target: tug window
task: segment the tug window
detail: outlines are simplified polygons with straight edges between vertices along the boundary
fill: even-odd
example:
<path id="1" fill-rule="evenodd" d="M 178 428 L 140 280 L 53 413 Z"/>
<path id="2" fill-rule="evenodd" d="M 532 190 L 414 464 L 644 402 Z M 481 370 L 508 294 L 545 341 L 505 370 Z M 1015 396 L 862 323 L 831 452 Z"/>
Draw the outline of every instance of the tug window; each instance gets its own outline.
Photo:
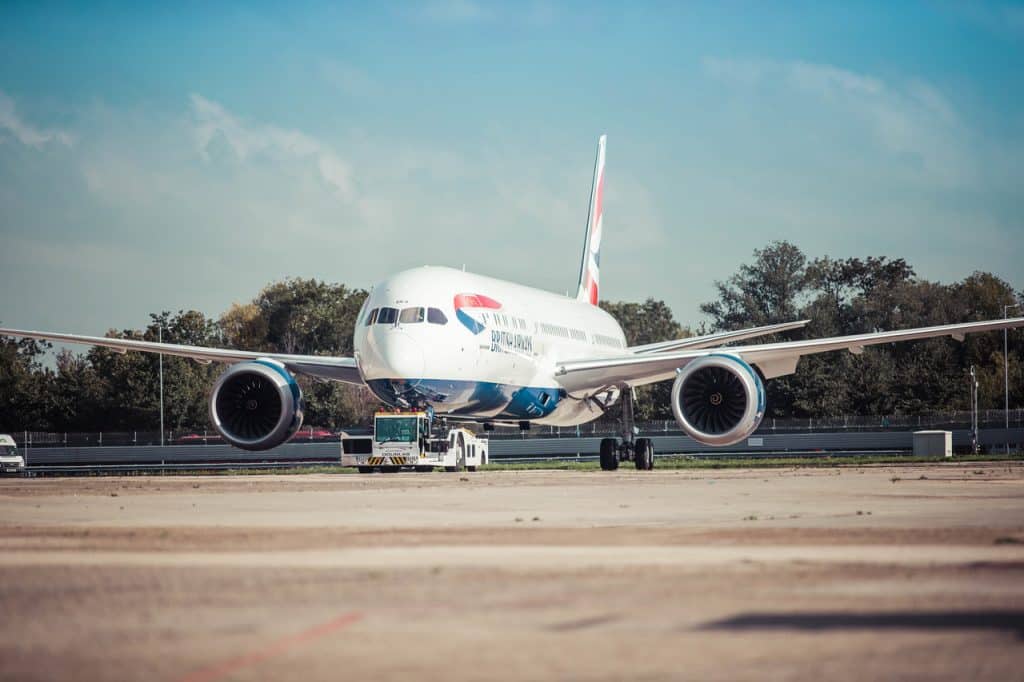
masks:
<path id="1" fill-rule="evenodd" d="M 417 307 L 410 307 L 402 310 L 398 320 L 402 324 L 422 323 L 424 319 L 424 309 Z"/>
<path id="2" fill-rule="evenodd" d="M 393 308 L 383 307 L 385 308 L 380 308 L 376 323 L 379 324 L 394 324 L 398 315 L 398 310 Z"/>
<path id="3" fill-rule="evenodd" d="M 372 325 L 376 320 L 379 309 L 375 308 L 375 309 L 371 310 L 367 316 L 365 321 L 365 325 L 368 326 Z"/>
<path id="4" fill-rule="evenodd" d="M 427 321 L 432 324 L 444 325 L 448 322 L 447 318 L 443 312 L 436 308 L 429 308 L 427 312 Z"/>

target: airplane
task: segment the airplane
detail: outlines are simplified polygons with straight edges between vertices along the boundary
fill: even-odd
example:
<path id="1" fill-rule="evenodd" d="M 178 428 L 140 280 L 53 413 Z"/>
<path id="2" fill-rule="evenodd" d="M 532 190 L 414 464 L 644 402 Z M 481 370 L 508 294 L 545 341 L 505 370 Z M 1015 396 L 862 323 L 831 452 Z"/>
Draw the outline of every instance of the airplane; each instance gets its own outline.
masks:
<path id="1" fill-rule="evenodd" d="M 213 384 L 209 407 L 212 422 L 225 441 L 244 450 L 267 450 L 288 441 L 302 425 L 303 401 L 297 375 L 364 386 L 390 407 L 429 410 L 441 418 L 482 423 L 487 430 L 498 424 L 576 426 L 596 419 L 621 400 L 623 411 L 620 436 L 600 441 L 600 468 L 611 471 L 627 460 L 643 471 L 653 468 L 654 452 L 651 438 L 641 438 L 634 419 L 634 388 L 672 379 L 671 409 L 682 430 L 699 443 L 724 447 L 744 440 L 757 429 L 766 412 L 765 381 L 795 372 L 801 356 L 844 349 L 859 355 L 867 346 L 942 336 L 963 340 L 966 334 L 1024 326 L 1024 317 L 826 338 L 745 345 L 726 345 L 804 327 L 809 321 L 803 320 L 630 347 L 618 322 L 598 306 L 606 137 L 599 138 L 576 296 L 565 296 L 448 267 L 420 267 L 397 273 L 373 287 L 358 316 L 353 333 L 354 357 L 334 357 L 257 352 L 58 333 L 0 328 L 0 335 L 100 346 L 121 352 L 138 351 L 165 354 L 230 365 Z"/>

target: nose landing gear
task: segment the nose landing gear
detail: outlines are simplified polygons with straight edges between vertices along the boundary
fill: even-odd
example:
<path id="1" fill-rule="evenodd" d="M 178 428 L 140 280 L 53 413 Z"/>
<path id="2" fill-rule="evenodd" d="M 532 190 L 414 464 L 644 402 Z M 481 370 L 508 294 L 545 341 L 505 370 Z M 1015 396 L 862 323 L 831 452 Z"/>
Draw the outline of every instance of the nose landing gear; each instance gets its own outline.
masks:
<path id="1" fill-rule="evenodd" d="M 637 470 L 652 470 L 654 465 L 654 452 L 653 441 L 648 438 L 636 438 L 638 431 L 635 425 L 634 410 L 635 395 L 633 388 L 625 387 L 621 390 L 623 394 L 623 413 L 621 423 L 621 438 L 602 438 L 600 445 L 600 465 L 602 470 L 609 471 L 616 470 L 622 461 L 633 461 Z"/>

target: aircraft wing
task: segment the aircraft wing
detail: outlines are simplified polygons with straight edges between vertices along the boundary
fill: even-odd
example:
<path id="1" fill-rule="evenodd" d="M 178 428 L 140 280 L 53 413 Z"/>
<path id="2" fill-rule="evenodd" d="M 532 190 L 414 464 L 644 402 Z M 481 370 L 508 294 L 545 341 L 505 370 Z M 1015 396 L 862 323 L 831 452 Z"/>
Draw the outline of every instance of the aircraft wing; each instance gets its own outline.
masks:
<path id="1" fill-rule="evenodd" d="M 629 347 L 627 351 L 637 354 L 658 353 L 676 350 L 706 348 L 723 345 L 727 343 L 759 337 L 805 327 L 811 320 L 800 320 L 791 322 L 707 335 L 673 340 Z"/>
<path id="2" fill-rule="evenodd" d="M 723 348 L 688 349 L 677 351 L 636 355 L 632 354 L 608 358 L 570 360 L 556 363 L 556 375 L 563 386 L 570 391 L 617 384 L 640 386 L 672 378 L 678 368 L 697 358 L 714 354 L 727 354 L 739 357 L 748 363 L 757 366 L 767 379 L 794 373 L 801 356 L 839 350 L 848 350 L 856 354 L 861 353 L 866 346 L 934 337 L 949 336 L 961 340 L 968 334 L 1024 326 L 1024 317 L 1001 320 L 955 324 L 886 332 L 879 332 L 838 337 Z"/>
<path id="3" fill-rule="evenodd" d="M 124 339 L 0 328 L 0 335 L 105 347 L 123 353 L 130 351 L 158 353 L 189 358 L 202 363 L 219 362 L 231 364 L 242 361 L 264 358 L 274 359 L 282 363 L 292 372 L 317 378 L 359 385 L 364 385 L 354 358 L 268 353 L 162 343 L 130 339 Z"/>

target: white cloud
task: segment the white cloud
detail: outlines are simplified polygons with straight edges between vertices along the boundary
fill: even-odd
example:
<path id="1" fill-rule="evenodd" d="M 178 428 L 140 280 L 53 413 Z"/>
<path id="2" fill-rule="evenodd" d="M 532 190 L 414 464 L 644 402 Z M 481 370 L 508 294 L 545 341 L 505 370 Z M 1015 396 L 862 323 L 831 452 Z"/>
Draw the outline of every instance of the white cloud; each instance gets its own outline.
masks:
<path id="1" fill-rule="evenodd" d="M 190 98 L 195 121 L 194 132 L 200 155 L 206 160 L 210 159 L 209 148 L 221 135 L 240 160 L 245 161 L 260 157 L 282 160 L 307 159 L 314 161 L 322 179 L 335 190 L 339 197 L 346 201 L 354 201 L 356 193 L 352 169 L 330 146 L 300 131 L 259 124 L 246 123 L 226 110 L 223 106 L 198 94 L 192 94 Z"/>
<path id="2" fill-rule="evenodd" d="M 14 286 L 0 300 L 5 317 L 22 325 L 101 332 L 108 326 L 138 326 L 150 311 L 194 307 L 213 314 L 255 294 L 266 282 L 293 274 L 367 287 L 396 270 L 425 263 L 460 267 L 561 292 L 575 283 L 591 176 L 590 140 L 580 153 L 517 142 L 524 137 L 499 128 L 462 146 L 372 126 L 316 136 L 252 114 L 242 115 L 198 94 L 171 111 L 94 106 L 78 111 L 74 130 L 81 133 L 71 155 L 9 154 L 20 183 L 0 189 L 0 226 L 6 238 L 0 257 L 10 282 L 29 282 L 36 295 L 26 300 Z M 963 205 L 935 199 L 946 192 L 921 192 L 886 154 L 923 121 L 928 132 L 962 129 L 956 108 L 933 86 L 919 81 L 894 86 L 889 80 L 820 65 L 708 60 L 706 66 L 760 125 L 738 130 L 735 148 L 727 138 L 708 140 L 715 157 L 674 156 L 670 170 L 645 168 L 643 160 L 614 157 L 609 166 L 603 294 L 614 299 L 667 298 L 681 320 L 696 319 L 698 302 L 714 297 L 711 281 L 727 276 L 755 248 L 771 238 L 790 238 L 811 254 L 864 255 L 864 250 L 908 256 L 923 275 L 945 278 L 977 266 L 1013 277 L 1021 250 L 1007 247 L 1017 214 L 1004 218 L 989 205 Z M 812 153 L 781 160 L 805 127 L 815 128 L 816 139 L 854 127 L 859 137 L 824 148 L 825 166 L 804 165 Z M 1005 151 L 1005 184 L 1019 186 L 1018 155 Z M 750 151 L 766 137 L 782 139 L 777 145 L 765 144 L 767 160 Z M 921 234 L 943 247 L 920 251 Z M 898 112 L 885 120 L 871 107 Z M 974 250 L 963 244 L 985 231 Z M 991 161 L 990 150 L 976 150 L 980 159 Z M 805 112 L 797 125 L 794 106 Z M 863 146 L 869 153 L 851 162 Z"/>
<path id="3" fill-rule="evenodd" d="M 22 120 L 15 109 L 14 100 L 5 93 L 0 90 L 0 131 L 6 131 L 24 145 L 39 148 L 46 143 L 52 141 L 68 146 L 73 145 L 74 139 L 70 134 L 61 130 L 51 130 L 38 128 Z"/>
<path id="4" fill-rule="evenodd" d="M 858 74 L 828 65 L 816 64 L 797 61 L 784 66 L 788 72 L 788 76 L 794 85 L 803 89 L 817 92 L 822 95 L 829 96 L 837 90 L 868 96 L 877 96 L 885 90 L 884 84 L 876 78 Z"/>
<path id="5" fill-rule="evenodd" d="M 516 277 L 509 251 L 529 262 L 544 261 L 526 279 L 557 290 L 572 276 L 582 233 L 588 187 L 587 159 L 581 177 L 569 180 L 564 174 L 565 158 L 543 159 L 505 145 L 476 147 L 468 156 L 453 148 L 427 140 L 353 130 L 328 139 L 239 114 L 198 93 L 189 99 L 186 110 L 175 114 L 97 108 L 82 123 L 90 131 L 89 144 L 78 150 L 76 167 L 90 194 L 77 212 L 82 223 L 101 224 L 100 233 L 113 233 L 139 251 L 157 247 L 166 259 L 188 257 L 191 283 L 215 281 L 226 271 L 238 273 L 232 281 L 242 292 L 288 274 L 323 277 L 365 287 L 392 271 L 425 263 L 457 266 L 465 262 L 473 269 Z M 187 255 L 199 240 L 210 268 Z M 539 241 L 552 246 L 539 257 L 532 245 Z M 217 311 L 208 294 L 202 293 L 203 309 Z"/>
<path id="6" fill-rule="evenodd" d="M 870 134 L 870 142 L 893 157 L 890 162 L 911 161 L 913 171 L 929 182 L 947 186 L 964 186 L 975 180 L 977 174 L 966 141 L 972 133 L 960 120 L 951 104 L 937 88 L 921 80 L 898 83 L 828 65 L 796 61 L 786 62 L 705 57 L 702 62 L 706 73 L 717 79 L 751 92 L 775 97 L 778 109 L 813 110 L 818 121 L 847 121 L 852 132 L 862 125 Z"/>

